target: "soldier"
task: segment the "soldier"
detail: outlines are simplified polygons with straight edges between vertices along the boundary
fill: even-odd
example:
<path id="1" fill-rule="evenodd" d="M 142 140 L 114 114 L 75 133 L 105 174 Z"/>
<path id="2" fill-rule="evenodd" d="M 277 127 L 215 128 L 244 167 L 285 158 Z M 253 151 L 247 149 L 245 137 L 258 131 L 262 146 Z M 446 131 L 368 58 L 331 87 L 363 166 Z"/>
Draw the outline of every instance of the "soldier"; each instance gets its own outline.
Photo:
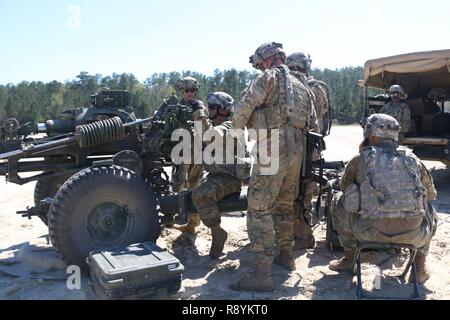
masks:
<path id="1" fill-rule="evenodd" d="M 216 163 L 209 165 L 203 164 L 204 168 L 208 173 L 206 178 L 199 187 L 193 190 L 192 195 L 192 199 L 201 217 L 202 223 L 211 229 L 212 237 L 212 243 L 209 255 L 213 259 L 220 257 L 222 253 L 227 237 L 227 232 L 220 227 L 221 218 L 217 204 L 218 201 L 231 194 L 240 192 L 242 184 L 242 176 L 240 176 L 237 166 L 244 166 L 237 164 L 225 164 L 225 153 L 224 151 L 224 156 L 223 163 Z M 226 133 L 232 126 L 230 119 L 231 115 L 231 108 L 234 101 L 232 97 L 226 93 L 222 92 L 215 92 L 208 95 L 207 99 L 210 118 L 212 122 L 211 130 L 213 130 L 226 139 L 234 139 Z M 223 145 L 226 146 L 226 140 Z"/>
<path id="2" fill-rule="evenodd" d="M 286 64 L 292 72 L 292 74 L 299 78 L 300 80 L 312 90 L 318 125 L 318 131 L 316 131 L 324 136 L 328 136 L 331 128 L 331 108 L 330 91 L 328 85 L 324 82 L 313 78 L 310 74 L 312 61 L 309 55 L 308 56 L 300 51 L 287 56 Z"/>
<path id="3" fill-rule="evenodd" d="M 199 88 L 198 82 L 195 78 L 189 77 L 185 77 L 180 80 L 177 88 L 183 97 L 179 104 L 191 106 L 193 110 L 192 121 L 200 121 L 202 124 L 202 132 L 198 132 L 192 133 L 202 138 L 204 131 L 211 127 L 211 122 L 208 115 L 208 110 L 202 102 L 196 98 Z M 172 177 L 173 189 L 176 193 L 185 189 L 194 189 L 199 185 L 203 173 L 201 164 L 194 164 L 193 158 L 194 154 L 192 149 L 192 160 L 191 164 L 185 164 L 173 166 L 172 171 Z M 189 220 L 187 225 L 175 228 L 185 233 L 195 234 L 195 229 L 200 223 L 200 218 L 199 214 L 193 214 Z"/>
<path id="4" fill-rule="evenodd" d="M 317 80 L 309 76 L 312 62 L 311 57 L 301 52 L 297 52 L 287 56 L 286 64 L 291 71 L 291 73 L 304 83 L 310 90 L 310 95 L 313 100 L 317 118 L 318 126 L 315 131 L 325 136 L 329 134 L 331 126 L 331 113 L 329 93 L 329 88 L 324 82 Z M 302 206 L 302 214 L 295 217 L 294 222 L 294 233 L 295 239 L 294 250 L 299 250 L 303 249 L 314 248 L 315 244 L 315 240 L 312 229 L 307 221 L 305 217 L 311 214 L 312 208 L 312 199 L 317 192 L 318 184 L 309 179 L 301 183 L 304 185 L 304 192 L 301 203 L 297 203 L 298 206 Z M 314 159 L 311 160 L 320 160 L 320 154 L 314 155 L 305 155 Z"/>
<path id="5" fill-rule="evenodd" d="M 353 258 L 355 253 L 356 241 L 386 243 L 414 244 L 418 249 L 416 260 L 419 283 L 423 283 L 430 277 L 425 267 L 425 262 L 431 239 L 436 231 L 437 219 L 430 202 L 435 199 L 437 194 L 431 176 L 426 168 L 416 156 L 408 148 L 396 146 L 400 125 L 393 117 L 383 114 L 374 114 L 368 118 L 365 126 L 364 135 L 368 142 L 368 146 L 363 148 L 359 154 L 351 160 L 347 166 L 340 182 L 340 187 L 343 192 L 338 195 L 336 210 L 332 213 L 335 227 L 338 233 L 340 243 L 344 248 L 345 256 L 338 260 L 330 261 L 329 268 L 334 271 L 352 270 Z"/>
<path id="6" fill-rule="evenodd" d="M 246 275 L 233 285 L 233 289 L 243 291 L 272 291 L 274 287 L 271 274 L 272 262 L 277 264 L 290 271 L 295 270 L 295 261 L 292 254 L 294 202 L 299 189 L 300 167 L 302 159 L 304 136 L 304 132 L 316 121 L 315 114 L 306 88 L 298 79 L 291 75 L 285 63 L 286 57 L 281 44 L 273 42 L 261 45 L 250 59 L 253 66 L 263 72 L 253 82 L 236 105 L 232 119 L 233 125 L 236 129 L 250 128 L 267 130 L 267 140 L 270 141 L 275 129 L 279 131 L 279 155 L 271 154 L 271 160 L 278 156 L 279 164 L 279 171 L 273 175 L 264 175 L 264 166 L 258 162 L 254 165 L 248 192 L 248 204 L 247 225 L 250 241 L 250 248 L 253 254 L 253 261 L 254 271 L 250 274 Z M 273 253 L 275 241 L 279 252 L 275 259 Z M 263 141 L 262 136 L 258 135 L 257 140 L 259 146 Z"/>
<path id="7" fill-rule="evenodd" d="M 399 133 L 399 144 L 403 144 L 404 138 L 404 134 L 408 132 L 410 128 L 411 124 L 411 113 L 409 105 L 405 102 L 401 100 L 405 98 L 405 92 L 403 88 L 399 85 L 393 85 L 389 88 L 388 92 L 391 98 L 391 102 L 388 103 L 381 108 L 380 113 L 387 114 L 393 117 L 400 123 L 401 129 Z"/>

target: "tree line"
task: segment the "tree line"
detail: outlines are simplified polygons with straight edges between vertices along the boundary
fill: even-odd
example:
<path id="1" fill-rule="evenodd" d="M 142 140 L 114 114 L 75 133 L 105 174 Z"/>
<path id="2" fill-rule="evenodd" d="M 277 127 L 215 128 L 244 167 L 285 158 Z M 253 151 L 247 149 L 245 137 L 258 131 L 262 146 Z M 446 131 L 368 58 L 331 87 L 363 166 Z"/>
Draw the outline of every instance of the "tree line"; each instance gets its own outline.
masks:
<path id="1" fill-rule="evenodd" d="M 12 117 L 17 118 L 21 124 L 30 121 L 42 121 L 56 117 L 58 113 L 71 108 L 89 106 L 90 96 L 103 88 L 126 90 L 130 91 L 132 105 L 138 117 L 146 117 L 154 112 L 163 100 L 175 92 L 176 84 L 182 77 L 191 76 L 198 80 L 200 85 L 199 98 L 205 102 L 208 92 L 221 91 L 229 93 L 237 100 L 243 91 L 257 74 L 256 72 L 231 70 L 217 70 L 210 76 L 190 71 L 153 74 L 143 82 L 138 81 L 134 75 L 129 73 L 118 74 L 114 73 L 109 76 L 103 76 L 99 74 L 92 75 L 87 72 L 82 72 L 70 81 L 63 82 L 54 81 L 47 83 L 36 81 L 29 82 L 25 81 L 15 84 L 0 85 L 0 121 Z M 323 69 L 325 70 L 314 69 L 311 74 L 317 79 L 324 81 L 329 85 L 331 93 L 331 100 L 334 111 L 333 118 L 343 124 L 353 123 L 360 120 L 363 101 L 362 91 L 357 82 L 363 77 L 363 67 L 348 67 L 337 70 Z"/>

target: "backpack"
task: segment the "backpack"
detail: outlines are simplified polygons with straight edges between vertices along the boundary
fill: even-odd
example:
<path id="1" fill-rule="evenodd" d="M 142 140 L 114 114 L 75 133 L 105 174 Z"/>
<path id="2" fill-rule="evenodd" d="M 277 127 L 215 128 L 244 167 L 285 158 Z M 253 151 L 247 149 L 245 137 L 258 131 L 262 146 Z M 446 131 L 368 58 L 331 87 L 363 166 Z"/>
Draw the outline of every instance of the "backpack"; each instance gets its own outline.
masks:
<path id="1" fill-rule="evenodd" d="M 364 217 L 369 219 L 392 218 L 411 218 L 420 216 L 424 216 L 426 196 L 425 189 L 421 183 L 420 163 L 410 149 L 403 147 L 394 149 L 375 147 L 368 147 L 363 149 L 361 155 L 360 168 L 362 176 L 362 181 L 360 185 L 360 209 L 358 213 Z"/>

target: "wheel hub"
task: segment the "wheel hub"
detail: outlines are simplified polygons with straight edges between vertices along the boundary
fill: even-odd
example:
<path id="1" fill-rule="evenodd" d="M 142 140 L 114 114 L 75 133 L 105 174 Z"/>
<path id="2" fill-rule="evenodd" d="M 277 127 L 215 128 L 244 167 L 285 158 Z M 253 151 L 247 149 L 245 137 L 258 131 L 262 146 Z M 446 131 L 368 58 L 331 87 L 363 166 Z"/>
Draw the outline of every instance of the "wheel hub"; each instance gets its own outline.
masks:
<path id="1" fill-rule="evenodd" d="M 130 219 L 123 207 L 115 203 L 109 202 L 98 204 L 89 214 L 87 224 L 88 231 L 94 241 L 105 244 L 113 243 L 121 237 L 125 232 L 130 223 Z"/>

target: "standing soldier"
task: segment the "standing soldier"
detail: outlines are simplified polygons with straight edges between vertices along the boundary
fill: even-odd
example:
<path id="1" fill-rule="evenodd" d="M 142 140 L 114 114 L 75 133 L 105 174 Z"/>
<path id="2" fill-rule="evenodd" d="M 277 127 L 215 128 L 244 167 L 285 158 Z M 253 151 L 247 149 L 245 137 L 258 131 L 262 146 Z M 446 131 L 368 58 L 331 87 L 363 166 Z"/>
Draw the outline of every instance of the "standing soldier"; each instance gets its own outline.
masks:
<path id="1" fill-rule="evenodd" d="M 311 57 L 301 52 L 297 52 L 287 56 L 286 64 L 290 69 L 292 74 L 298 78 L 303 83 L 310 88 L 310 95 L 313 100 L 317 118 L 318 126 L 315 131 L 326 137 L 329 133 L 331 128 L 331 105 L 329 95 L 329 89 L 326 83 L 315 79 L 309 76 L 312 62 Z M 307 216 L 311 215 L 312 207 L 312 199 L 317 192 L 318 184 L 310 179 L 305 180 L 307 181 L 302 181 L 303 189 L 303 193 L 298 206 L 302 207 L 301 214 L 295 217 L 294 224 L 294 229 L 295 241 L 294 250 L 298 250 L 310 248 L 314 248 L 315 242 L 312 229 L 306 219 Z M 313 161 L 321 159 L 319 154 L 308 154 L 307 157 L 312 157 Z"/>
<path id="2" fill-rule="evenodd" d="M 364 136 L 368 142 L 368 146 L 363 148 L 360 153 L 349 162 L 341 179 L 340 186 L 343 193 L 338 194 L 336 210 L 332 213 L 334 224 L 338 233 L 340 243 L 344 248 L 345 256 L 338 260 L 330 261 L 329 268 L 334 271 L 352 271 L 354 255 L 357 241 L 385 243 L 412 244 L 418 248 L 416 259 L 418 278 L 419 283 L 424 283 L 429 277 L 425 264 L 431 240 L 436 231 L 437 219 L 430 202 L 435 199 L 437 194 L 431 176 L 426 168 L 416 156 L 408 148 L 396 146 L 400 126 L 396 119 L 388 115 L 382 114 L 374 114 L 367 119 L 364 131 Z"/>
<path id="3" fill-rule="evenodd" d="M 279 160 L 279 171 L 272 175 L 264 175 L 264 166 L 258 162 L 253 169 L 248 192 L 248 206 L 247 225 L 250 241 L 250 247 L 253 254 L 253 261 L 254 271 L 250 274 L 246 275 L 233 285 L 233 289 L 243 291 L 270 291 L 274 289 L 271 270 L 273 262 L 290 271 L 295 270 L 295 261 L 292 253 L 294 206 L 294 202 L 299 189 L 300 169 L 302 158 L 304 138 L 304 132 L 310 128 L 311 124 L 316 122 L 315 115 L 306 87 L 295 77 L 291 75 L 285 63 L 286 55 L 279 43 L 272 42 L 261 45 L 250 59 L 250 63 L 262 72 L 252 83 L 241 99 L 235 106 L 235 111 L 233 115 L 233 126 L 237 129 L 248 127 L 258 130 L 266 130 L 267 140 L 271 141 L 271 136 L 279 132 L 279 154 L 270 154 L 271 161 Z M 260 131 L 257 137 L 259 147 L 264 142 Z M 274 260 L 274 249 L 275 241 L 279 252 Z"/>
<path id="4" fill-rule="evenodd" d="M 404 134 L 408 132 L 410 128 L 411 124 L 411 113 L 409 105 L 406 102 L 402 101 L 405 97 L 405 92 L 403 88 L 399 85 L 393 85 L 389 88 L 388 92 L 391 98 L 391 101 L 381 108 L 380 113 L 389 115 L 395 118 L 399 123 L 401 127 L 399 134 L 399 144 L 403 144 L 404 138 Z"/>
<path id="5" fill-rule="evenodd" d="M 243 178 L 240 173 L 245 171 L 245 167 L 241 172 L 237 166 L 245 166 L 237 163 L 231 164 L 225 162 L 226 156 L 226 152 L 231 150 L 226 150 L 227 143 L 225 139 L 235 139 L 227 133 L 232 127 L 230 119 L 232 105 L 234 101 L 232 97 L 226 93 L 222 92 L 215 92 L 208 95 L 208 106 L 210 118 L 213 122 L 210 130 L 214 130 L 217 136 L 224 137 L 223 145 L 224 149 L 222 163 L 214 163 L 210 165 L 204 164 L 204 168 L 208 173 L 207 177 L 201 185 L 192 192 L 192 199 L 201 217 L 202 223 L 211 229 L 212 237 L 212 243 L 209 255 L 213 259 L 218 258 L 222 253 L 227 237 L 227 232 L 221 228 L 221 216 L 218 209 L 217 202 L 229 195 L 235 193 L 240 192 Z M 237 161 L 235 152 L 232 157 Z"/>
<path id="6" fill-rule="evenodd" d="M 198 82 L 195 78 L 189 77 L 185 77 L 180 80 L 177 88 L 183 98 L 179 101 L 181 105 L 187 105 L 191 107 L 193 111 L 192 116 L 192 121 L 197 121 L 202 123 L 202 132 L 193 132 L 193 135 L 197 135 L 201 140 L 204 131 L 211 127 L 211 122 L 208 115 L 208 110 L 202 102 L 196 98 L 199 88 Z M 192 143 L 191 157 L 191 164 L 183 164 L 172 167 L 172 177 L 173 189 L 176 193 L 185 189 L 195 189 L 200 183 L 203 171 L 201 164 L 194 164 L 194 147 Z M 193 214 L 189 220 L 187 225 L 176 228 L 185 233 L 195 234 L 195 229 L 200 223 L 200 218 L 199 214 Z"/>

